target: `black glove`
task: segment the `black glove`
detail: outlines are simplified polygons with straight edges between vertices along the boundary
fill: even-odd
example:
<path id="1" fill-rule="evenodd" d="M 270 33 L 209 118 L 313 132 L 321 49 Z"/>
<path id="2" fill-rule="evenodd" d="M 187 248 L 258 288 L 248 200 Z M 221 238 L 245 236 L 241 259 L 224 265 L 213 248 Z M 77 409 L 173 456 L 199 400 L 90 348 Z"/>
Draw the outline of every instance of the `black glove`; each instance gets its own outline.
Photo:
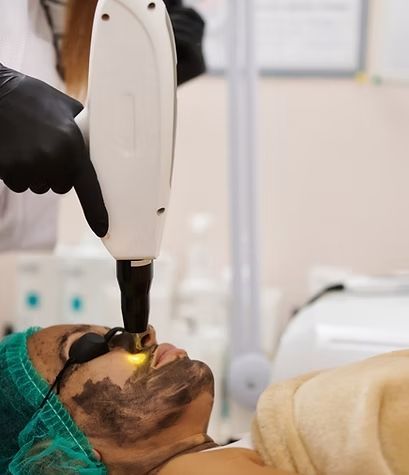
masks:
<path id="1" fill-rule="evenodd" d="M 174 8 L 177 7 L 182 7 L 183 5 L 182 0 L 164 0 L 164 2 L 166 6 L 169 11 Z"/>
<path id="2" fill-rule="evenodd" d="M 84 211 L 85 216 L 91 228 L 98 236 L 103 237 L 108 231 L 108 216 L 96 174 L 88 153 L 81 133 L 74 120 L 83 107 L 80 103 L 43 82 L 7 68 L 0 64 L 0 177 L 9 188 L 16 192 L 23 192 L 30 188 L 34 192 L 39 194 L 47 192 L 51 188 L 54 192 L 64 194 L 74 187 Z"/>
<path id="3" fill-rule="evenodd" d="M 203 20 L 199 14 L 193 9 L 175 5 L 181 5 L 181 2 L 169 0 L 165 1 L 169 8 L 169 14 L 174 31 L 178 62 L 177 66 L 178 80 L 179 85 L 202 74 L 206 70 L 202 45 L 205 25 Z"/>

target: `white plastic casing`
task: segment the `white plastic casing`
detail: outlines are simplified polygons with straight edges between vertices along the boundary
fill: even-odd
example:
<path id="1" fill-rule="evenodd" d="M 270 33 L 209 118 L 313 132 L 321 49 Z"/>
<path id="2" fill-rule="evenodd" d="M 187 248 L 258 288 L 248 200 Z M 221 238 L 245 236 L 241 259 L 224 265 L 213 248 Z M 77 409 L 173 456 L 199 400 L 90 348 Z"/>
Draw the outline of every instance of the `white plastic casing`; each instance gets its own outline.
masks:
<path id="1" fill-rule="evenodd" d="M 100 0 L 97 6 L 94 22 L 91 49 L 88 98 L 86 111 L 78 121 L 84 134 L 89 136 L 90 155 L 100 183 L 109 218 L 109 232 L 102 240 L 112 256 L 118 260 L 152 259 L 158 257 L 169 198 L 173 166 L 176 106 L 176 53 L 172 27 L 164 3 L 160 0 Z"/>

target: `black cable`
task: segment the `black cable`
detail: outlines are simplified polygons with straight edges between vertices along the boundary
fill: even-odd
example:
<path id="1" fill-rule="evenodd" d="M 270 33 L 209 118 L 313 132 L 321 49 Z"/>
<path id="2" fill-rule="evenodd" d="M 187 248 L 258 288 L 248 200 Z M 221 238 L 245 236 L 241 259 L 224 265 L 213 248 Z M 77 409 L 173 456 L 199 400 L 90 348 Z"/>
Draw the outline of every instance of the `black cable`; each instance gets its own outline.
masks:
<path id="1" fill-rule="evenodd" d="M 104 335 L 105 342 L 106 340 L 107 344 L 112 338 L 114 336 L 119 332 L 125 332 L 125 329 L 121 327 L 115 327 L 111 329 Z"/>
<path id="2" fill-rule="evenodd" d="M 320 291 L 314 295 L 305 303 L 300 307 L 293 311 L 292 317 L 295 317 L 300 311 L 316 302 L 329 293 L 345 291 L 345 285 L 341 283 L 336 283 L 338 284 L 332 284 L 324 288 Z"/>
<path id="3" fill-rule="evenodd" d="M 39 408 L 40 411 L 42 409 L 49 398 L 51 394 L 55 387 L 57 387 L 57 394 L 59 394 L 60 390 L 61 381 L 64 374 L 67 369 L 73 362 L 72 360 L 68 359 L 56 377 L 53 383 L 50 387 Z"/>

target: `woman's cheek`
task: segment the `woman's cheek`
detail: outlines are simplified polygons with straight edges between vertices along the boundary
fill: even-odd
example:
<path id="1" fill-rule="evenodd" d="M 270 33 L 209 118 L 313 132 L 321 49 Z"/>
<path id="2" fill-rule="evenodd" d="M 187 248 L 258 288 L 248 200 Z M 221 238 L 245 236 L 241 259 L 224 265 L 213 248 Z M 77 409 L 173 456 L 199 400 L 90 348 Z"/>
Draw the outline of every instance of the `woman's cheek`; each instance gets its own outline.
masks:
<path id="1" fill-rule="evenodd" d="M 127 381 L 135 372 L 135 365 L 130 362 L 127 357 L 129 356 L 126 352 L 111 352 L 90 362 L 89 364 L 89 368 L 84 367 L 84 370 L 88 369 L 85 374 L 88 377 L 85 379 L 90 379 L 94 382 L 102 381 L 104 379 L 108 377 L 113 384 L 123 387 Z"/>

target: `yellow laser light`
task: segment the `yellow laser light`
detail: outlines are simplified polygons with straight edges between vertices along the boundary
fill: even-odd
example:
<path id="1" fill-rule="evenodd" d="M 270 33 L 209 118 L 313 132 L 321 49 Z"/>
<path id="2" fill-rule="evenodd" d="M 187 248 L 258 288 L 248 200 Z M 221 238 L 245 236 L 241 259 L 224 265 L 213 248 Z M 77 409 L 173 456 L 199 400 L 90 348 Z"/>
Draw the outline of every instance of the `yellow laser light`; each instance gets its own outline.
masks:
<path id="1" fill-rule="evenodd" d="M 135 353 L 137 354 L 133 354 L 127 355 L 128 361 L 137 366 L 139 366 L 145 363 L 147 359 L 147 354 L 145 353 Z"/>

